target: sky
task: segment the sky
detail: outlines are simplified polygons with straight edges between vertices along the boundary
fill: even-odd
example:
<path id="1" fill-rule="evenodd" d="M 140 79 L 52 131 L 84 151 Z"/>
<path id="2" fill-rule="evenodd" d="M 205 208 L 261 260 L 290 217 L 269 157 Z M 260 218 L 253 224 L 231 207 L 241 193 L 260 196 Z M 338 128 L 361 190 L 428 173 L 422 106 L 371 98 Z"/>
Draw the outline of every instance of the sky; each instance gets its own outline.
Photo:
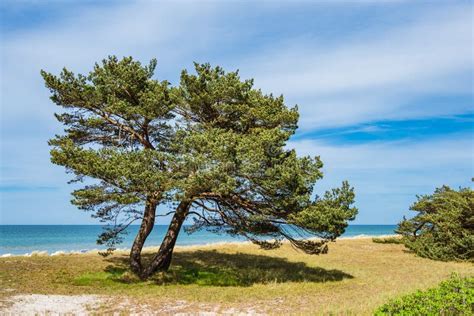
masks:
<path id="1" fill-rule="evenodd" d="M 99 224 L 96 220 L 70 204 L 72 185 L 66 184 L 70 177 L 63 168 L 50 164 L 47 140 L 62 131 L 52 114 L 59 110 L 50 100 L 39 73 L 41 69 L 57 74 L 64 66 L 78 73 L 87 73 L 95 63 L 110 55 L 131 56 L 145 63 L 156 57 L 159 63 L 154 77 L 177 84 L 181 69 L 192 69 L 193 61 L 218 65 L 229 71 L 239 69 L 242 79 L 254 78 L 256 87 L 267 93 L 283 94 L 289 107 L 297 104 L 301 115 L 297 134 L 286 144 L 301 155 L 322 156 L 325 177 L 314 186 L 318 195 L 347 179 L 355 188 L 359 214 L 353 224 L 395 224 L 404 216 L 410 216 L 409 207 L 419 194 L 428 194 L 444 183 L 455 188 L 473 186 L 470 180 L 474 175 L 474 105 L 473 4 L 469 1 L 206 1 L 21 1 L 5 0 L 0 2 L 1 104 L 0 127 L 1 171 L 0 178 L 0 224 Z M 167 218 L 158 218 L 158 224 L 166 224 Z"/>

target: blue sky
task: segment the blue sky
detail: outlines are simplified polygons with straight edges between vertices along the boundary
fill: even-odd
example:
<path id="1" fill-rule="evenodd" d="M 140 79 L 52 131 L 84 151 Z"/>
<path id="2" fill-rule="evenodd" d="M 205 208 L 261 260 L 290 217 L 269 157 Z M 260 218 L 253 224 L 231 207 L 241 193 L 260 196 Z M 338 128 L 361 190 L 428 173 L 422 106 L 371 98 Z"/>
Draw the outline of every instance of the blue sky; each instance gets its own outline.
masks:
<path id="1" fill-rule="evenodd" d="M 288 145 L 302 154 L 320 155 L 324 163 L 325 178 L 315 186 L 318 194 L 346 179 L 356 188 L 358 212 L 357 224 L 394 224 L 404 215 L 410 215 L 408 208 L 418 194 L 429 193 L 444 183 L 454 187 L 471 185 L 470 179 L 474 176 L 473 31 L 473 7 L 470 1 L 443 2 L 439 1 L 202 1 L 174 1 L 6 1 L 1 1 L 1 118 L 1 205 L 0 224 L 92 224 L 97 222 L 69 204 L 72 186 L 66 184 L 69 178 L 62 168 L 50 164 L 47 140 L 62 130 L 52 115 L 57 110 L 50 100 L 39 75 L 40 68 L 57 73 L 64 65 L 76 72 L 88 72 L 95 62 L 109 55 L 132 56 L 144 62 L 154 57 L 158 59 L 157 77 L 176 83 L 181 69 L 191 69 L 193 61 L 209 62 L 229 70 L 240 69 L 242 78 L 255 78 L 255 85 L 269 93 L 284 94 L 288 105 L 298 104 L 301 114 L 299 131 Z"/>

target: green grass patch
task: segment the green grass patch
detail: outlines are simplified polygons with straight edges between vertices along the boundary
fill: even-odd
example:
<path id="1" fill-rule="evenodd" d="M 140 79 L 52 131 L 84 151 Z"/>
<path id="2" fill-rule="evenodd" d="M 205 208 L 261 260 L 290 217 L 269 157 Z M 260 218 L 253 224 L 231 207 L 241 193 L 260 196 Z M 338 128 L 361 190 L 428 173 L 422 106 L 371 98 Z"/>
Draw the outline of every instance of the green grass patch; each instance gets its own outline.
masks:
<path id="1" fill-rule="evenodd" d="M 388 237 L 380 238 L 374 237 L 376 238 L 372 238 L 372 240 L 374 243 L 387 244 L 401 244 L 403 243 L 401 238 L 397 237 Z"/>
<path id="2" fill-rule="evenodd" d="M 92 272 L 88 272 L 84 273 L 73 279 L 73 285 L 82 286 L 105 286 L 113 284 L 117 282 L 125 282 L 124 275 L 126 276 L 126 269 L 122 268 L 111 267 L 107 267 L 104 271 Z"/>
<path id="3" fill-rule="evenodd" d="M 113 281 L 111 276 L 109 273 L 105 272 L 91 272 L 89 273 L 85 273 L 77 277 L 73 280 L 73 284 L 79 286 L 87 286 L 98 285 L 106 283 L 109 283 L 109 281 Z"/>
<path id="4" fill-rule="evenodd" d="M 231 254 L 222 253 L 215 251 L 199 251 L 178 253 L 174 257 L 174 262 L 169 271 L 157 273 L 146 281 L 140 281 L 129 269 L 128 257 L 117 257 L 106 260 L 111 264 L 102 271 L 98 272 L 86 272 L 75 278 L 72 284 L 82 286 L 108 286 L 119 283 L 138 283 L 142 284 L 173 285 L 224 286 L 238 286 L 247 287 L 256 284 L 261 284 L 295 282 L 320 282 L 339 281 L 352 276 L 339 270 L 329 270 L 317 267 L 311 267 L 301 262 L 292 262 L 287 259 L 241 253 Z M 143 260 L 150 260 L 152 254 L 145 254 Z"/>
<path id="5" fill-rule="evenodd" d="M 242 283 L 238 275 L 231 271 L 227 271 L 216 268 L 212 268 L 204 270 L 200 270 L 197 268 L 185 268 L 180 266 L 173 268 L 167 272 L 162 272 L 153 277 L 153 281 L 159 284 L 167 285 L 174 284 L 179 284 L 188 285 L 193 284 L 203 286 L 238 286 Z"/>

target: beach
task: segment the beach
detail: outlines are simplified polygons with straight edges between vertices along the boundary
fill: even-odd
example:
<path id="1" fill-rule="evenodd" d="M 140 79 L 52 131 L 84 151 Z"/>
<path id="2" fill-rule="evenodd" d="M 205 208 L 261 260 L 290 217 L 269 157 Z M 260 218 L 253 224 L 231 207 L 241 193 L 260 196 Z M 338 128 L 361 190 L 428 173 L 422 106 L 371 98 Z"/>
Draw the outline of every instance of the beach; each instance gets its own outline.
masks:
<path id="1" fill-rule="evenodd" d="M 236 242 L 182 247 L 177 247 L 170 272 L 157 274 L 147 282 L 140 282 L 127 271 L 127 251 L 119 251 L 112 256 L 105 258 L 92 252 L 78 254 L 15 256 L 0 258 L 1 302 L 1 313 L 21 313 L 70 312 L 78 314 L 91 312 L 132 314 L 137 313 L 222 315 L 220 314 L 308 314 L 349 313 L 368 316 L 376 308 L 390 299 L 416 290 L 431 287 L 455 273 L 462 275 L 474 275 L 474 265 L 467 263 L 433 261 L 417 257 L 398 244 L 375 244 L 370 237 L 351 237 L 337 240 L 329 245 L 329 253 L 325 255 L 311 256 L 295 250 L 285 243 L 280 249 L 266 251 L 248 243 Z M 144 253 L 151 254 L 154 249 L 148 248 Z"/>
<path id="2" fill-rule="evenodd" d="M 85 253 L 91 251 L 105 250 L 106 246 L 101 246 L 96 243 L 97 237 L 102 231 L 102 225 L 0 225 L 0 256 L 43 254 L 55 255 L 66 253 Z M 231 242 L 245 242 L 245 238 L 214 233 L 203 230 L 188 235 L 185 224 L 177 241 L 177 246 L 198 246 Z M 349 225 L 341 238 L 390 235 L 394 233 L 396 225 Z M 160 245 L 168 225 L 156 225 L 147 239 L 146 247 L 156 247 Z M 126 250 L 130 248 L 139 226 L 133 225 L 128 228 L 123 238 L 123 242 L 117 245 L 118 249 Z"/>

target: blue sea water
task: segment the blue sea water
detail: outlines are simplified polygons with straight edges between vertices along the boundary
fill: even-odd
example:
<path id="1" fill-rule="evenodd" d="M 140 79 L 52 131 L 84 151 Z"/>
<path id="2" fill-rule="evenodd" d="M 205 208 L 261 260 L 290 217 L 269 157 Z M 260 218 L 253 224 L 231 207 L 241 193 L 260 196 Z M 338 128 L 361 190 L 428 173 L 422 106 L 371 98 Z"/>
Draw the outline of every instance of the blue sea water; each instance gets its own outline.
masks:
<path id="1" fill-rule="evenodd" d="M 83 251 L 105 248 L 96 244 L 97 236 L 102 232 L 102 226 L 98 225 L 0 225 L 0 255 L 7 254 L 17 255 L 30 253 L 34 251 L 46 251 L 50 254 L 59 251 Z M 177 245 L 194 245 L 233 241 L 240 241 L 246 239 L 233 237 L 226 235 L 221 235 L 205 231 L 196 232 L 190 235 L 182 231 L 178 238 Z M 395 225 L 350 225 L 346 230 L 344 237 L 351 237 L 363 235 L 371 236 L 388 235 L 394 234 Z M 145 246 L 159 246 L 167 228 L 167 225 L 156 225 L 154 229 L 148 238 Z M 119 248 L 130 248 L 139 226 L 130 226 L 128 232 Z"/>

